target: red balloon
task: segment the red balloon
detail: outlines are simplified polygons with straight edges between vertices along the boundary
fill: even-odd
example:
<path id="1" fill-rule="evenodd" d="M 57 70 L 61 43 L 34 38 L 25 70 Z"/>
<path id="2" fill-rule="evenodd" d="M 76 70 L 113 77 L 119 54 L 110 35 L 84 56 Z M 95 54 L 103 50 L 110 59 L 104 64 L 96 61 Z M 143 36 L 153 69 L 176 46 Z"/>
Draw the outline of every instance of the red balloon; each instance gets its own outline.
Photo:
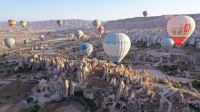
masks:
<path id="1" fill-rule="evenodd" d="M 169 35 L 174 41 L 176 45 L 180 47 L 183 43 L 184 44 L 185 41 L 191 36 L 195 29 L 195 25 L 196 27 L 194 19 L 188 16 L 176 16 L 172 18 L 168 21 L 167 26 L 167 31 Z"/>

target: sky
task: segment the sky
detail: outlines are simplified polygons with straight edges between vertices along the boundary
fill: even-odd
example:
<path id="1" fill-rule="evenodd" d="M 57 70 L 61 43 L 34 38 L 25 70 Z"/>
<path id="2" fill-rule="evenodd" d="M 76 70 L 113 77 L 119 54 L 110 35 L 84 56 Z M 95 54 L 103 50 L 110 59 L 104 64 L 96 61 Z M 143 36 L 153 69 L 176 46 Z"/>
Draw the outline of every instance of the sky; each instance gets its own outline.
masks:
<path id="1" fill-rule="evenodd" d="M 105 20 L 115 20 L 120 19 L 137 17 L 141 17 L 144 10 L 148 10 L 149 16 L 157 16 L 171 14 L 195 14 L 200 13 L 200 0 L 0 0 L 0 21 L 5 21 L 11 18 L 18 20 L 36 21 L 39 20 L 46 20 L 69 19 L 73 19 L 92 20 L 96 19 Z"/>

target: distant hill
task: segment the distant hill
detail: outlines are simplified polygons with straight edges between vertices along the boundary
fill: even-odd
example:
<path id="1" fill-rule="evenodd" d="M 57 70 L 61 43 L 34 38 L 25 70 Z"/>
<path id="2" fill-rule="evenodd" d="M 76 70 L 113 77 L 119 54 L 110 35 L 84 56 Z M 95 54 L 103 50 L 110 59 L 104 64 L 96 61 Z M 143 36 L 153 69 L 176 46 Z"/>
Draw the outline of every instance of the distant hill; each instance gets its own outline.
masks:
<path id="1" fill-rule="evenodd" d="M 103 23 L 107 31 L 114 31 L 119 32 L 134 31 L 153 30 L 165 30 L 166 28 L 167 22 L 170 18 L 174 16 L 175 15 L 161 15 L 163 16 L 144 17 L 139 17 L 123 19 L 118 20 L 110 21 Z M 29 28 L 32 32 L 36 32 L 55 31 L 62 31 L 78 29 L 90 30 L 94 28 L 91 21 L 85 20 L 71 19 L 69 20 L 65 20 L 65 22 L 64 26 L 60 27 L 57 25 L 56 20 L 38 21 L 32 22 L 28 22 L 28 30 Z M 199 30 L 200 22 L 200 14 L 190 14 L 189 16 L 193 17 L 195 20 L 197 25 L 197 29 Z M 4 29 L 8 28 L 7 23 L 8 22 L 0 22 L 0 29 Z M 19 23 L 18 22 L 17 28 L 21 28 Z M 185 15 L 187 15 L 186 13 Z"/>
<path id="2" fill-rule="evenodd" d="M 92 27 L 91 21 L 84 20 L 72 19 L 70 20 L 65 20 L 65 24 L 63 26 L 59 27 L 56 22 L 58 20 L 52 20 L 42 21 L 28 22 L 27 28 L 31 30 L 32 32 L 36 32 L 49 31 L 64 30 L 75 29 L 90 28 Z M 7 23 L 8 22 L 0 22 L 0 29 L 4 28 L 8 28 Z M 21 28 L 20 24 L 18 22 L 17 27 L 17 28 Z"/>

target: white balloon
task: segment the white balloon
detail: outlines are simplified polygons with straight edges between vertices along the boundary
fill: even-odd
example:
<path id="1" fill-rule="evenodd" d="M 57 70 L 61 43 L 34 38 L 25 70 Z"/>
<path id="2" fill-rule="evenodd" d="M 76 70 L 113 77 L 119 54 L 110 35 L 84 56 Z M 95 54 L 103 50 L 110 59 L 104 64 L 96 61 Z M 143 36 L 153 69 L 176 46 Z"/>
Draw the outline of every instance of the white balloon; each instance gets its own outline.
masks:
<path id="1" fill-rule="evenodd" d="M 39 37 L 41 41 L 44 40 L 45 36 L 44 35 L 40 35 Z"/>
<path id="2" fill-rule="evenodd" d="M 4 40 L 4 44 L 8 47 L 10 48 L 14 46 L 15 42 L 15 39 L 13 38 L 8 37 L 10 38 L 5 38 Z"/>
<path id="3" fill-rule="evenodd" d="M 122 62 L 121 61 L 126 55 L 129 51 L 131 46 L 131 42 L 129 37 L 125 34 L 121 33 L 108 33 L 105 37 L 103 41 L 103 46 L 104 50 L 109 57 L 111 61 L 112 60 L 115 64 L 116 63 Z"/>
<path id="4" fill-rule="evenodd" d="M 194 31 L 196 26 L 195 22 L 193 18 L 188 16 L 177 16 L 173 17 L 168 21 L 167 26 L 167 31 L 169 35 L 174 41 L 176 44 L 176 45 L 180 46 L 191 36 Z"/>
<path id="5" fill-rule="evenodd" d="M 78 30 L 75 35 L 78 39 L 82 38 L 84 35 L 83 31 L 82 30 Z"/>

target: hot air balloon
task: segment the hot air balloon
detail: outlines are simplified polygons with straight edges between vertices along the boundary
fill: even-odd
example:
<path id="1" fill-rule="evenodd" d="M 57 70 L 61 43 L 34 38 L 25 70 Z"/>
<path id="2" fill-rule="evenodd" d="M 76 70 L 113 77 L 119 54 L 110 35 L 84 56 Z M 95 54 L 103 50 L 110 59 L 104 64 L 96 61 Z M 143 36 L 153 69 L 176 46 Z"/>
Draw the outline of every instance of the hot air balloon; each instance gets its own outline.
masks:
<path id="1" fill-rule="evenodd" d="M 104 34 L 104 26 L 102 25 L 101 24 L 97 30 L 98 30 L 98 31 L 101 35 Z"/>
<path id="2" fill-rule="evenodd" d="M 82 30 L 78 30 L 75 35 L 78 39 L 81 39 L 84 35 L 84 34 Z"/>
<path id="3" fill-rule="evenodd" d="M 40 35 L 39 38 L 42 42 L 43 41 L 45 37 L 44 35 Z"/>
<path id="4" fill-rule="evenodd" d="M 27 26 L 27 22 L 23 21 L 20 21 L 20 23 L 23 28 Z"/>
<path id="5" fill-rule="evenodd" d="M 111 61 L 112 61 L 117 64 L 121 62 L 121 61 L 126 55 L 129 51 L 131 46 L 131 42 L 129 37 L 125 34 L 121 33 L 114 33 L 110 32 L 112 33 L 108 33 L 105 37 L 103 41 L 103 46 L 104 50 L 109 57 Z"/>
<path id="6" fill-rule="evenodd" d="M 65 25 L 64 24 L 64 20 L 57 20 L 58 27 L 59 26 Z"/>
<path id="7" fill-rule="evenodd" d="M 92 53 L 93 49 L 93 47 L 90 43 L 84 42 L 80 44 L 80 50 L 81 54 L 85 55 L 89 57 Z"/>
<path id="8" fill-rule="evenodd" d="M 148 13 L 147 11 L 143 11 L 143 16 L 146 17 L 147 17 Z"/>
<path id="9" fill-rule="evenodd" d="M 167 26 L 167 31 L 170 37 L 174 40 L 175 44 L 179 47 L 191 36 L 194 31 L 196 26 L 195 23 L 194 19 L 188 16 L 177 16 L 172 18 L 168 21 Z"/>
<path id="10" fill-rule="evenodd" d="M 29 41 L 28 39 L 25 39 L 24 42 L 25 45 L 27 45 Z"/>
<path id="11" fill-rule="evenodd" d="M 101 24 L 101 21 L 97 20 L 94 20 L 92 23 L 97 30 Z"/>
<path id="12" fill-rule="evenodd" d="M 169 51 L 169 49 L 173 47 L 174 43 L 173 39 L 169 38 L 164 38 L 160 41 L 162 42 L 160 43 L 162 48 L 167 52 Z"/>
<path id="13" fill-rule="evenodd" d="M 12 38 L 8 37 L 10 38 L 5 38 L 4 41 L 5 45 L 9 48 L 13 47 L 15 43 L 15 39 L 13 38 Z"/>
<path id="14" fill-rule="evenodd" d="M 9 19 L 8 21 L 8 25 L 12 27 L 15 27 L 16 25 L 16 20 L 12 19 Z"/>

